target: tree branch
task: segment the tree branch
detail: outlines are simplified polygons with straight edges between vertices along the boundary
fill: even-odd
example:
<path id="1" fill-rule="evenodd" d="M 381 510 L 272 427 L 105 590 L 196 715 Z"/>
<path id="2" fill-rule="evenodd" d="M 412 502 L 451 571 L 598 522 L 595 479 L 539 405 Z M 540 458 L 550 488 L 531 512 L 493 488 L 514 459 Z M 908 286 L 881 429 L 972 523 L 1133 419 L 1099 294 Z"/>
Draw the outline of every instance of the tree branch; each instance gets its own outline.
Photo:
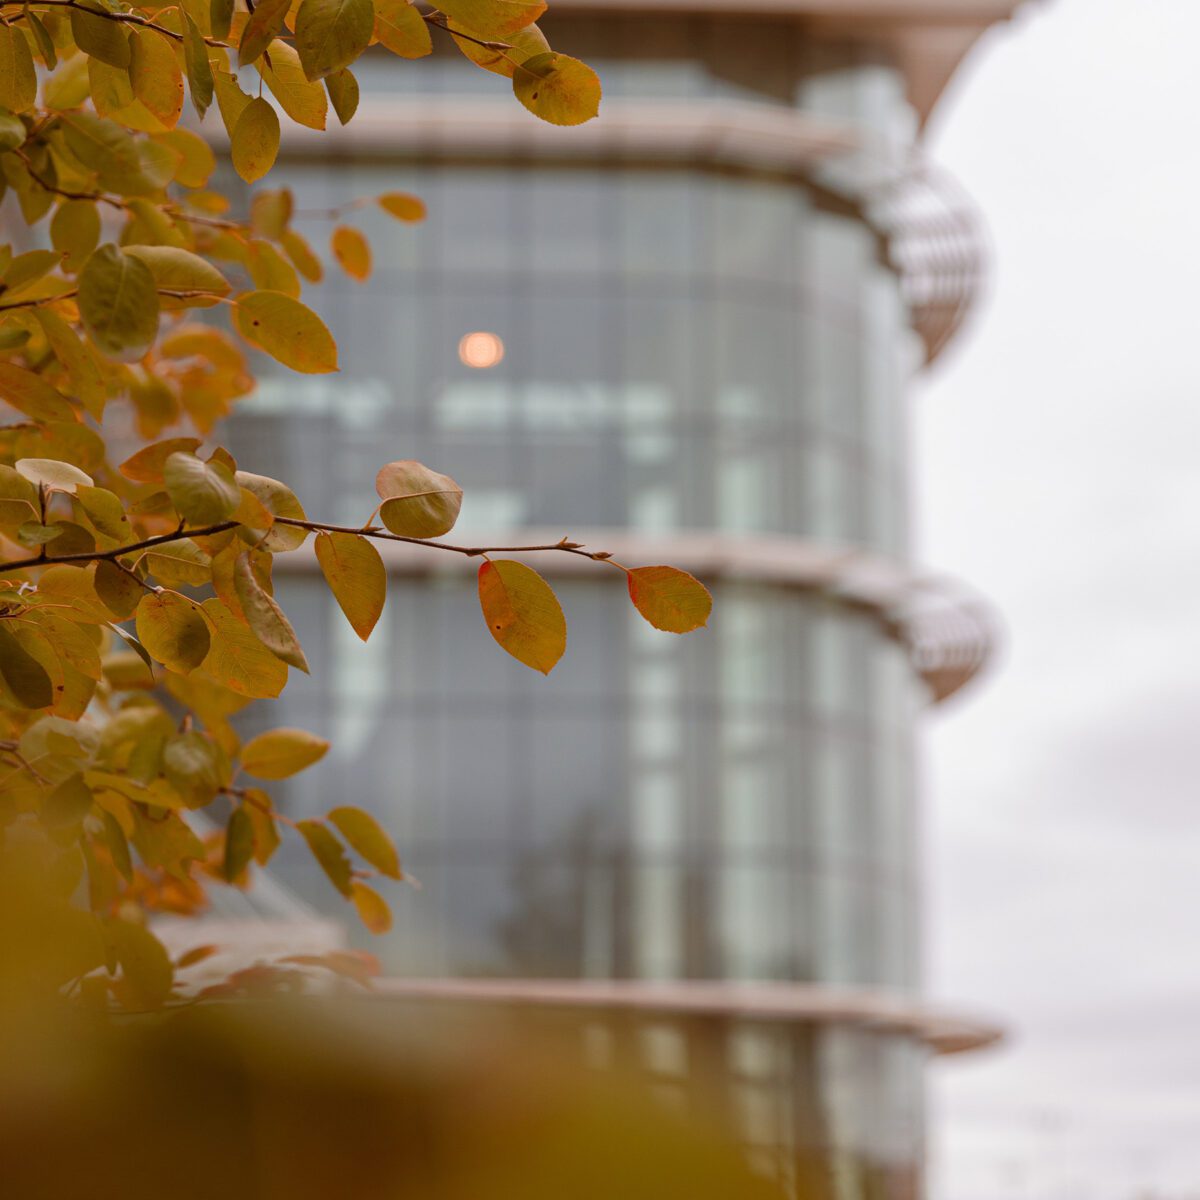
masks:
<path id="1" fill-rule="evenodd" d="M 372 526 L 357 528 L 276 516 L 275 523 L 304 529 L 315 532 L 344 533 L 380 540 L 390 540 L 458 554 L 472 558 L 494 553 L 527 553 L 558 552 L 576 555 L 627 570 L 613 560 L 608 551 L 592 552 L 565 537 L 555 544 L 471 547 L 399 535 Z M 240 522 L 227 521 L 199 528 L 183 528 L 114 549 L 39 556 L 0 562 L 0 574 L 35 567 L 116 560 L 124 556 L 165 544 L 190 538 L 212 536 L 240 527 Z"/>

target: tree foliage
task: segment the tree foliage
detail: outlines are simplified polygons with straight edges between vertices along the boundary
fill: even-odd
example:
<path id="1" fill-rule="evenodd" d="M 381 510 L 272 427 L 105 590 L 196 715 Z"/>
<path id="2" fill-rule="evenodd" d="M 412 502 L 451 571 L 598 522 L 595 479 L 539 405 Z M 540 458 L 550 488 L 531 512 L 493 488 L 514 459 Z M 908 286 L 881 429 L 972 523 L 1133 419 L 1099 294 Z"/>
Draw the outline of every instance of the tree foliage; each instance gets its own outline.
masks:
<path id="1" fill-rule="evenodd" d="M 329 745 L 312 732 L 279 727 L 243 743 L 232 721 L 248 702 L 278 697 L 292 670 L 309 671 L 305 652 L 272 587 L 277 555 L 314 553 L 327 585 L 358 637 L 368 639 L 384 607 L 388 575 L 375 541 L 400 541 L 478 559 L 481 613 L 494 640 L 523 665 L 548 673 L 566 650 L 567 622 L 550 586 L 533 568 L 484 548 L 447 543 L 463 499 L 456 480 L 409 459 L 382 464 L 358 528 L 311 519 L 288 483 L 252 473 L 211 437 L 253 383 L 251 350 L 304 374 L 336 372 L 339 352 L 329 331 L 301 296 L 324 273 L 320 257 L 295 228 L 289 190 L 256 189 L 243 215 L 210 183 L 217 161 L 208 139 L 219 121 L 237 174 L 252 184 L 271 171 L 286 121 L 317 130 L 353 119 L 360 93 L 351 68 L 372 44 L 407 60 L 431 53 L 433 35 L 450 38 L 481 69 L 510 79 L 515 97 L 540 119 L 571 126 L 596 115 L 601 89 L 591 68 L 550 48 L 535 24 L 542 0 L 447 0 L 434 13 L 394 0 L 186 0 L 179 4 L 114 0 L 0 0 L 0 185 L 16 235 L 0 248 L 0 399 L 14 417 L 0 429 L 0 862 L 4 904 L 34 895 L 55 947 L 43 982 L 71 986 L 97 1002 L 153 1007 L 173 996 L 178 967 L 144 926 L 146 911 L 197 912 L 210 884 L 247 886 L 252 864 L 267 865 L 287 833 L 299 837 L 368 929 L 386 931 L 392 917 L 373 881 L 403 879 L 399 855 L 384 829 L 359 807 L 338 807 L 324 818 L 293 821 L 275 807 L 268 786 L 318 762 Z M 627 568 L 566 538 L 528 553 L 580 555 L 626 575 L 633 604 L 656 628 L 683 633 L 705 624 L 711 601 L 700 583 L 673 567 Z M 330 256 L 353 281 L 370 277 L 372 253 L 353 215 L 372 204 L 402 223 L 422 220 L 420 198 L 391 192 L 331 212 Z M 360 974 L 361 961 L 342 955 L 333 969 Z"/>

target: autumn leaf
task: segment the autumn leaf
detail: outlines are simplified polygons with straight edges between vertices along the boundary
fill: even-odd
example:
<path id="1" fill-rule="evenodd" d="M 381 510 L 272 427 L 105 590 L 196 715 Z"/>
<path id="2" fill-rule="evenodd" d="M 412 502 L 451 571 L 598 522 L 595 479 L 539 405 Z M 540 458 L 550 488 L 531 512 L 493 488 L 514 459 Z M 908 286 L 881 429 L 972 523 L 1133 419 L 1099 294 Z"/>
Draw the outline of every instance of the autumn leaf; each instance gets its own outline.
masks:
<path id="1" fill-rule="evenodd" d="M 536 572 L 522 564 L 511 561 L 487 561 L 480 567 L 478 575 L 479 597 L 484 618 L 492 635 L 499 645 L 519 661 L 547 675 L 564 653 L 567 635 L 565 618 L 555 594 Z"/>
<path id="2" fill-rule="evenodd" d="M 385 600 L 387 579 L 385 567 L 377 549 L 364 537 L 342 532 L 321 532 L 316 539 L 315 550 L 319 565 L 332 593 L 355 632 L 363 641 L 367 640 L 382 612 Z"/>
<path id="3" fill-rule="evenodd" d="M 263 733 L 250 740 L 241 751 L 241 768 L 257 778 L 268 780 L 286 779 L 321 760 L 329 749 L 329 742 L 304 730 L 289 728 L 280 728 Z"/>
<path id="4" fill-rule="evenodd" d="M 693 631 L 706 624 L 712 609 L 712 598 L 706 587 L 687 572 L 668 566 L 651 566 L 631 569 L 628 573 L 628 587 L 630 598 L 643 617 L 654 627 L 664 631 L 680 634 Z"/>

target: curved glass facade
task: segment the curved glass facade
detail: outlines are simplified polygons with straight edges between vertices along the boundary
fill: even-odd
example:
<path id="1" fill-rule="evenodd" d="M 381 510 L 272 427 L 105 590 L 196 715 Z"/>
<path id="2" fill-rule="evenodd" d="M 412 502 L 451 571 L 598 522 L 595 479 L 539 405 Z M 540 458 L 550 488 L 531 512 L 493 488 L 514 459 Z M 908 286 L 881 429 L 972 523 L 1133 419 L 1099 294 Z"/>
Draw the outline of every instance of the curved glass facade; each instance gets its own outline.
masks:
<path id="1" fill-rule="evenodd" d="M 368 647 L 359 644 L 319 580 L 303 570 L 279 576 L 280 594 L 314 665 L 262 720 L 311 728 L 334 739 L 330 758 L 277 793 L 297 816 L 347 800 L 371 806 L 392 830 L 422 891 L 401 897 L 381 956 L 395 974 L 810 982 L 913 990 L 917 984 L 917 882 L 910 723 L 924 692 L 901 647 L 871 615 L 817 594 L 754 581 L 717 581 L 711 628 L 681 640 L 649 629 L 605 571 L 555 581 L 571 628 L 567 656 L 547 680 L 500 654 L 480 619 L 471 576 L 434 561 L 429 575 L 391 578 L 389 606 Z M 376 268 L 365 286 L 332 276 L 311 298 L 342 346 L 343 373 L 326 379 L 270 378 L 234 421 L 233 448 L 251 469 L 293 480 L 308 512 L 324 520 L 360 523 L 372 507 L 374 471 L 387 459 L 418 458 L 464 485 L 461 538 L 533 527 L 770 534 L 903 556 L 907 546 L 904 384 L 921 354 L 878 234 L 794 179 L 681 166 L 440 161 L 429 155 L 282 162 L 272 178 L 295 189 L 298 209 L 321 209 L 386 190 L 412 190 L 428 201 L 430 220 L 415 228 L 363 213 Z M 904 1038 L 838 1027 L 731 1024 L 718 1041 L 724 1095 L 758 1161 L 799 1188 L 820 1174 L 831 1196 L 911 1196 L 920 1157 L 920 1047 Z M 734 61 L 719 22 L 601 17 L 560 23 L 555 42 L 596 62 L 612 93 L 783 105 L 864 122 L 878 138 L 904 137 L 913 125 L 894 74 L 852 47 L 807 42 L 795 28 L 753 24 Z M 504 83 L 444 56 L 423 64 L 372 63 L 370 86 L 477 95 Z M 684 1022 L 651 1022 L 630 1034 L 652 1075 L 660 1058 L 679 1077 L 699 1051 Z M 458 340 L 475 329 L 498 334 L 506 354 L 494 369 L 472 370 L 457 359 Z M 330 905 L 328 887 L 300 854 L 282 860 L 285 877 L 316 904 Z M 328 226 L 299 227 L 317 242 Z"/>

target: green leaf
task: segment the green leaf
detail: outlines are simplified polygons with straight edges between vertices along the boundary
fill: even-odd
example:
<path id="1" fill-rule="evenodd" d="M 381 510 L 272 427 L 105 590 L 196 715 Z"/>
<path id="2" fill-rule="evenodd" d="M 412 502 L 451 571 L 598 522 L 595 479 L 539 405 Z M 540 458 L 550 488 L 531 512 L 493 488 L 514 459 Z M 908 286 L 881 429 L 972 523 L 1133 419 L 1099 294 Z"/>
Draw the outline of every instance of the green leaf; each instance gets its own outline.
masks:
<path id="1" fill-rule="evenodd" d="M 106 923 L 105 932 L 120 965 L 126 994 L 122 997 L 127 1007 L 158 1008 L 169 996 L 174 982 L 174 970 L 167 952 L 159 940 L 143 926 L 124 921 L 117 920 Z"/>
<path id="2" fill-rule="evenodd" d="M 137 634 L 143 646 L 154 659 L 176 672 L 188 674 L 203 662 L 209 653 L 211 641 L 208 624 L 197 603 L 171 590 L 158 593 L 146 593 L 137 606 L 136 625 Z"/>
<path id="3" fill-rule="evenodd" d="M 159 302 L 154 277 L 148 266 L 137 257 L 123 252 L 110 243 L 98 248 L 88 259 L 80 275 L 78 303 L 84 326 L 93 341 L 102 352 L 120 361 L 131 362 L 140 359 L 154 342 L 158 332 Z"/>
<path id="4" fill-rule="evenodd" d="M 527 666 L 547 675 L 561 657 L 566 647 L 566 622 L 560 605 L 552 590 L 536 572 L 520 563 L 505 560 L 485 563 L 479 568 L 478 583 L 481 608 L 490 632 L 500 646 Z"/>
<path id="5" fill-rule="evenodd" d="M 0 104 L 13 112 L 23 112 L 33 107 L 37 98 L 37 76 L 31 51 L 23 33 L 18 26 L 0 24 Z"/>
<path id="6" fill-rule="evenodd" d="M 330 590 L 357 635 L 366 642 L 378 620 L 385 604 L 387 575 L 380 553 L 367 539 L 357 535 L 341 532 L 321 533 L 316 537 L 315 550 L 317 559 Z"/>
<path id="7" fill-rule="evenodd" d="M 234 10 L 234 0 L 210 0 L 210 21 L 212 36 L 220 40 L 226 40 L 229 34 Z"/>
<path id="8" fill-rule="evenodd" d="M 297 829 L 305 839 L 314 857 L 334 886 L 343 896 L 350 898 L 352 891 L 352 869 L 342 847 L 330 830 L 318 820 L 308 819 L 296 822 Z"/>
<path id="9" fill-rule="evenodd" d="M 230 815 L 226 828 L 222 873 L 227 883 L 235 883 L 242 874 L 254 856 L 255 842 L 254 827 L 251 818 L 243 805 L 234 809 Z"/>
<path id="10" fill-rule="evenodd" d="M 450 531 L 457 520 L 462 504 L 462 490 L 452 478 L 433 471 L 413 459 L 387 463 L 377 474 L 376 483 L 377 494 L 385 501 L 380 509 L 380 519 L 393 534 L 423 539 L 440 536 Z"/>
<path id="11" fill-rule="evenodd" d="M 306 76 L 309 80 L 319 80 L 352 64 L 367 48 L 373 35 L 375 16 L 372 0 L 302 0 L 296 19 L 295 32 L 295 45 Z"/>
<path id="12" fill-rule="evenodd" d="M 169 456 L 164 465 L 164 482 L 172 503 L 181 516 L 194 526 L 214 525 L 228 520 L 237 509 L 241 501 L 241 493 L 232 471 L 223 463 L 215 459 L 206 463 L 187 451 L 177 451 Z"/>
<path id="13" fill-rule="evenodd" d="M 241 754 L 241 768 L 257 778 L 274 781 L 287 778 L 307 768 L 323 758 L 329 749 L 329 742 L 307 731 L 293 728 L 281 728 L 268 731 L 253 738 L 243 747 Z"/>
<path id="14" fill-rule="evenodd" d="M 119 620 L 125 620 L 132 616 L 145 590 L 137 581 L 111 561 L 102 561 L 97 564 L 94 580 L 96 593 L 106 608 Z"/>
<path id="15" fill-rule="evenodd" d="M 129 542 L 134 540 L 131 527 L 125 514 L 124 507 L 119 497 L 106 489 L 79 484 L 74 491 L 80 506 L 97 532 L 116 541 Z"/>
<path id="16" fill-rule="evenodd" d="M 404 878 L 396 849 L 391 839 L 371 814 L 360 808 L 351 806 L 342 806 L 329 811 L 328 817 L 351 847 L 368 863 L 389 878 L 400 880 Z"/>
<path id="17" fill-rule="evenodd" d="M 245 182 L 254 182 L 266 175 L 274 164 L 280 145 L 280 125 L 278 117 L 270 103 L 259 96 L 250 101 L 238 118 L 231 137 L 231 159 L 238 174 Z"/>
<path id="18" fill-rule="evenodd" d="M 43 823 L 51 828 L 60 828 L 78 824 L 90 812 L 94 795 L 79 772 L 69 776 L 56 786 L 45 798 L 40 815 Z"/>
<path id="19" fill-rule="evenodd" d="M 638 567 L 627 572 L 629 596 L 643 617 L 652 625 L 660 630 L 680 634 L 693 631 L 706 624 L 712 609 L 712 598 L 706 587 L 687 572 L 668 566 Z"/>
<path id="20" fill-rule="evenodd" d="M 259 0 L 245 25 L 239 46 L 238 65 L 245 66 L 258 58 L 281 30 L 292 0 Z"/>
<path id="21" fill-rule="evenodd" d="M 522 63 L 513 74 L 513 87 L 515 95 L 528 110 L 546 122 L 562 126 L 574 126 L 592 119 L 598 115 L 602 91 L 599 78 L 591 68 L 577 59 L 552 52 L 534 56 Z"/>
<path id="22" fill-rule="evenodd" d="M 234 572 L 236 593 L 250 627 L 265 646 L 277 657 L 286 663 L 308 673 L 309 666 L 293 627 L 275 600 L 263 589 L 254 573 L 249 553 L 243 553 L 238 557 Z"/>
<path id="23" fill-rule="evenodd" d="M 213 739 L 195 730 L 174 736 L 167 742 L 163 752 L 163 771 L 166 779 L 190 808 L 203 807 L 212 801 L 220 789 L 228 784 L 228 770 L 224 755 Z"/>
<path id="24" fill-rule="evenodd" d="M 326 76 L 325 86 L 339 121 L 343 126 L 349 123 L 357 109 L 359 102 L 359 86 L 356 78 L 347 67 Z"/>
<path id="25" fill-rule="evenodd" d="M 186 8 L 181 6 L 183 23 L 184 53 L 185 66 L 192 103 L 198 117 L 203 118 L 212 102 L 214 91 L 214 77 L 202 34 Z M 225 34 L 213 36 L 224 36 L 229 32 L 227 22 Z M 229 7 L 232 12 L 232 0 L 229 0 Z"/>
<path id="26" fill-rule="evenodd" d="M 271 291 L 257 291 L 243 294 L 236 300 L 235 319 L 238 330 L 245 338 L 283 364 L 299 372 L 312 374 L 329 373 L 338 369 L 336 344 L 324 323 L 306 306 L 281 292 Z"/>
<path id="27" fill-rule="evenodd" d="M 107 13 L 108 9 L 96 0 L 78 0 L 70 10 L 70 22 L 72 35 L 78 48 L 86 54 L 116 68 L 123 69 L 130 67 L 131 55 L 128 37 L 120 23 L 98 14 Z"/>
<path id="28" fill-rule="evenodd" d="M 27 137 L 26 127 L 19 117 L 13 113 L 0 108 L 0 153 L 19 147 L 24 143 Z"/>

